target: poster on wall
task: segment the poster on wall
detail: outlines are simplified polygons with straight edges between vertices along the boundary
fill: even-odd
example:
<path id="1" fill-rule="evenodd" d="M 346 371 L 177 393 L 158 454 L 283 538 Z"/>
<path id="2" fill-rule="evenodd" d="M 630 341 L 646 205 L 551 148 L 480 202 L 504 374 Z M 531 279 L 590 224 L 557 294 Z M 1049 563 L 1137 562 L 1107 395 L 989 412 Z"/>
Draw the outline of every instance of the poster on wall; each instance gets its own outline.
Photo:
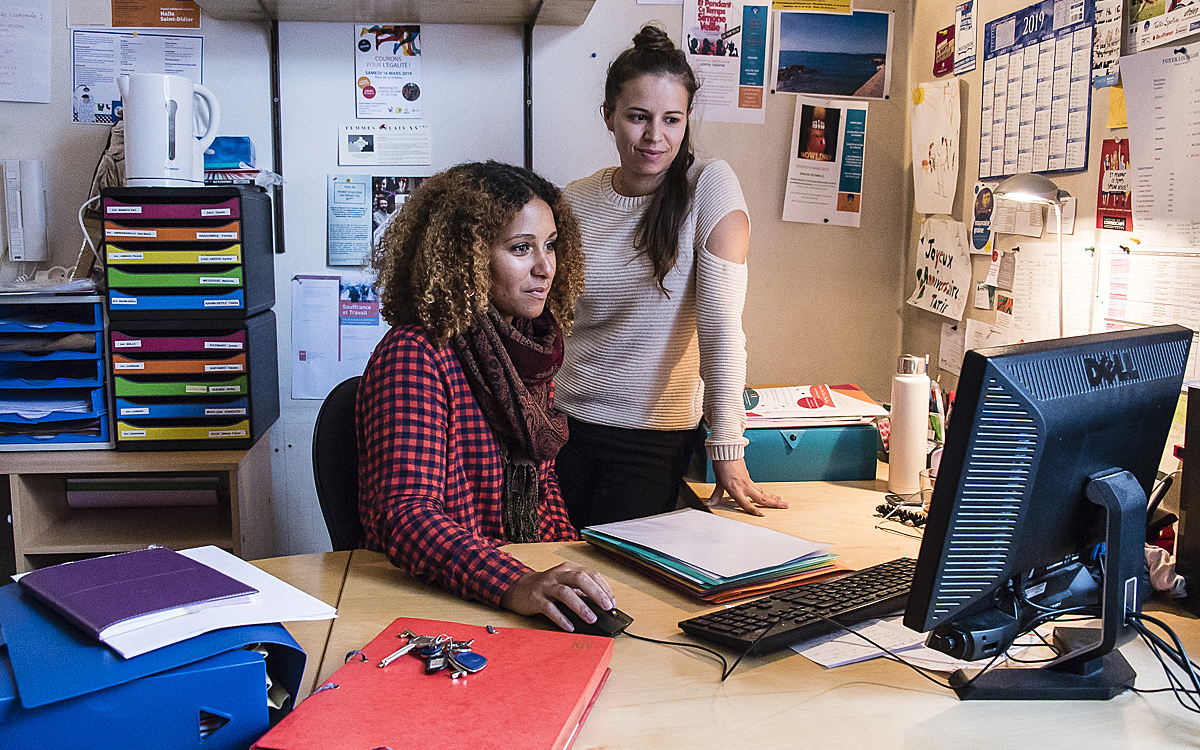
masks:
<path id="1" fill-rule="evenodd" d="M 1096 88 L 1116 86 L 1118 79 L 1122 34 L 1124 0 L 1095 0 L 1095 23 L 1093 37 L 1092 85 Z"/>
<path id="2" fill-rule="evenodd" d="M 977 6 L 976 0 L 968 0 L 956 6 L 954 66 L 953 71 L 956 76 L 974 70 L 976 66 Z"/>
<path id="3" fill-rule="evenodd" d="M 201 28 L 201 10 L 193 0 L 67 0 L 67 27 L 94 26 L 117 28 L 160 28 L 197 30 Z"/>
<path id="4" fill-rule="evenodd" d="M 915 307 L 933 312 L 956 321 L 961 320 L 971 289 L 971 264 L 965 227 L 961 222 L 945 218 L 933 217 L 925 220 L 922 226 L 916 264 L 916 288 L 907 303 Z"/>
<path id="5" fill-rule="evenodd" d="M 972 216 L 970 253 L 995 255 L 992 225 L 992 220 L 996 204 L 992 188 L 983 182 L 976 182 L 974 189 L 974 197 L 972 203 Z"/>
<path id="6" fill-rule="evenodd" d="M 954 65 L 954 57 L 955 49 L 954 40 L 955 26 L 951 25 L 942 29 L 937 30 L 935 34 L 934 53 L 934 58 L 932 74 L 937 78 L 953 71 Z"/>
<path id="7" fill-rule="evenodd" d="M 338 166 L 419 165 L 430 165 L 432 161 L 430 133 L 430 125 L 423 123 L 391 123 L 379 121 L 371 123 L 341 125 L 339 129 Z"/>
<path id="8" fill-rule="evenodd" d="M 371 178 L 372 190 L 372 231 L 373 241 L 378 241 L 379 234 L 393 216 L 402 206 L 425 178 L 412 176 L 375 176 Z"/>
<path id="9" fill-rule="evenodd" d="M 49 103 L 51 94 L 51 11 L 50 0 L 37 0 L 28 3 L 19 11 L 0 11 L 0 95 L 0 101 L 12 101 Z"/>
<path id="10" fill-rule="evenodd" d="M 856 11 L 849 15 L 785 11 L 779 13 L 774 35 L 774 63 L 772 67 L 772 92 L 863 98 L 886 99 L 890 92 L 892 33 L 892 12 Z"/>
<path id="11" fill-rule="evenodd" d="M 376 24 L 370 26 L 354 25 L 355 93 L 357 119 L 385 119 L 418 118 L 422 116 L 422 93 L 420 25 L 386 25 Z"/>
<path id="12" fill-rule="evenodd" d="M 910 112 L 912 125 L 912 154 L 915 189 L 915 210 L 919 213 L 952 213 L 957 187 L 961 111 L 959 78 L 917 84 L 912 91 Z"/>
<path id="13" fill-rule="evenodd" d="M 1194 133 L 1200 131 L 1200 111 L 1195 104 L 1200 98 L 1200 55 L 1190 54 L 1186 49 L 1167 46 L 1121 58 L 1121 73 L 1127 101 L 1130 172 L 1133 207 L 1139 239 L 1148 246 L 1190 248 L 1200 247 L 1200 192 L 1194 188 L 1200 184 L 1200 151 L 1194 147 Z"/>
<path id="14" fill-rule="evenodd" d="M 407 176 L 329 175 L 327 186 L 327 266 L 362 266 L 367 262 L 372 244 L 395 212 L 399 209 L 424 178 Z"/>
<path id="15" fill-rule="evenodd" d="M 685 0 L 683 16 L 683 39 L 689 62 L 701 83 L 693 104 L 696 117 L 703 120 L 760 124 L 764 121 L 764 96 L 767 59 L 767 42 L 771 16 L 769 3 L 734 0 Z"/>
<path id="16" fill-rule="evenodd" d="M 292 279 L 291 334 L 292 347 L 291 394 L 292 399 L 323 399 L 339 382 L 362 373 L 375 347 L 389 328 L 380 313 L 380 303 L 372 283 L 366 278 L 332 275 L 297 275 Z"/>
<path id="17" fill-rule="evenodd" d="M 1043 0 L 985 24 L 983 38 L 983 65 L 978 177 L 985 179 L 1030 172 L 1087 170 L 1091 96 L 1093 0 Z"/>
<path id="18" fill-rule="evenodd" d="M 118 76 L 133 73 L 154 73 L 178 75 L 203 84 L 203 37 L 129 32 L 72 30 L 72 122 L 112 125 L 117 119 L 117 108 L 120 104 L 120 95 L 116 81 Z"/>
<path id="19" fill-rule="evenodd" d="M 327 185 L 327 266 L 360 266 L 365 263 L 371 242 L 372 230 L 370 177 L 355 175 L 329 175 Z"/>
<path id="20" fill-rule="evenodd" d="M 1131 55 L 1144 50 L 1171 43 L 1183 37 L 1191 35 L 1200 30 L 1200 4 L 1192 0 L 1137 0 L 1131 4 L 1131 16 L 1128 30 L 1126 54 Z"/>
<path id="21" fill-rule="evenodd" d="M 782 219 L 788 221 L 859 227 L 861 213 L 863 161 L 867 111 L 867 103 L 796 97 L 796 104 Z"/>
<path id="22" fill-rule="evenodd" d="M 1100 229 L 1111 229 L 1123 231 L 1133 231 L 1133 224 L 1131 184 L 1129 178 L 1129 139 L 1105 139 L 1102 143 L 1101 164 L 1097 200 L 1096 227 Z"/>

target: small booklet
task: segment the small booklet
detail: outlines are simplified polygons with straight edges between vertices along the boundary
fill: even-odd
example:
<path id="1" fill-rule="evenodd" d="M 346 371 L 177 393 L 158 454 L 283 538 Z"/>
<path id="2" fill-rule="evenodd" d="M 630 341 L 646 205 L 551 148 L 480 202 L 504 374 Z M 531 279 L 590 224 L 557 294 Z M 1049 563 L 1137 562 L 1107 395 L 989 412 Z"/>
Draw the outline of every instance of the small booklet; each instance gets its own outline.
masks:
<path id="1" fill-rule="evenodd" d="M 259 590 L 209 566 L 166 548 L 155 547 L 146 549 L 65 563 L 37 570 L 19 577 L 21 588 L 100 641 L 206 608 L 252 602 Z"/>

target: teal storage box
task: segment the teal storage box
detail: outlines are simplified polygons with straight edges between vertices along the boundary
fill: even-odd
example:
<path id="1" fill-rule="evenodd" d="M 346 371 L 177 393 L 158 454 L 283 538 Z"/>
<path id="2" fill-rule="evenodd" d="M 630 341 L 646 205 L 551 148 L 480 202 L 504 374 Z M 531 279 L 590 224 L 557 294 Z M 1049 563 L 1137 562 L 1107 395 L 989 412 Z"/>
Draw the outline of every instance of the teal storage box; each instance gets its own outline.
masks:
<path id="1" fill-rule="evenodd" d="M 20 593 L 15 583 L 0 588 L 0 748 L 120 750 L 161 748 L 207 750 L 244 750 L 290 709 L 304 669 L 305 654 L 286 631 L 278 624 L 224 628 L 125 660 L 45 607 Z M 280 698 L 275 691 L 288 693 L 277 710 L 268 706 L 268 676 L 275 686 L 271 697 Z M 266 654 L 247 648 L 251 644 L 262 647 Z"/>
<path id="2" fill-rule="evenodd" d="M 757 482 L 808 481 L 842 481 L 875 480 L 877 471 L 877 454 L 881 446 L 878 431 L 874 424 L 801 428 L 763 428 L 747 429 L 744 436 L 750 441 L 745 449 L 745 458 L 750 477 Z M 688 476 L 691 480 L 712 483 L 715 478 L 701 442 L 694 457 Z M 704 435 L 709 435 L 705 424 Z"/>

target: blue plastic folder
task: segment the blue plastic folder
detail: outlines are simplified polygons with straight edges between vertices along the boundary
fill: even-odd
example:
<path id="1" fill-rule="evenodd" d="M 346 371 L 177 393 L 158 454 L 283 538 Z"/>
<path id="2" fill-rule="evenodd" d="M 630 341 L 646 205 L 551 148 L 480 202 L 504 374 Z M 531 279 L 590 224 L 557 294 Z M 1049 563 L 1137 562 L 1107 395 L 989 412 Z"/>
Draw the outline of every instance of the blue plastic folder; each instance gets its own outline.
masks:
<path id="1" fill-rule="evenodd" d="M 0 647 L 0 747 L 127 749 L 157 747 L 231 750 L 247 747 L 292 707 L 290 698 L 279 711 L 267 708 L 266 676 L 293 696 L 297 693 L 306 659 L 303 651 L 280 624 L 248 626 L 217 630 L 126 660 L 20 591 L 16 584 L 0 588 L 0 630 L 7 649 Z M 245 648 L 253 643 L 264 645 L 268 656 Z"/>

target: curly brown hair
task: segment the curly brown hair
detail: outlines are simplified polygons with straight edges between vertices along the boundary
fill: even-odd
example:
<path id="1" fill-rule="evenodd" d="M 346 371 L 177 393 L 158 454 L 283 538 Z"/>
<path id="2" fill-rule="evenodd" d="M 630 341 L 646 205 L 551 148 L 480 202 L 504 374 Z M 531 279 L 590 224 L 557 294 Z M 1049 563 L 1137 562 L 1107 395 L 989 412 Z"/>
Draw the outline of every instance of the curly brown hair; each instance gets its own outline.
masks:
<path id="1" fill-rule="evenodd" d="M 541 199 L 551 207 L 558 235 L 555 245 L 556 272 L 546 304 L 566 333 L 574 318 L 574 303 L 583 290 L 583 258 L 579 226 L 558 188 L 529 169 L 492 161 L 456 165 L 422 182 L 384 231 L 379 243 L 372 249 L 371 264 L 377 273 L 376 286 L 380 296 L 382 316 L 393 326 L 416 324 L 422 326 L 433 345 L 440 347 L 467 330 L 475 313 L 488 310 L 491 280 L 491 248 L 518 213 L 530 200 Z"/>

